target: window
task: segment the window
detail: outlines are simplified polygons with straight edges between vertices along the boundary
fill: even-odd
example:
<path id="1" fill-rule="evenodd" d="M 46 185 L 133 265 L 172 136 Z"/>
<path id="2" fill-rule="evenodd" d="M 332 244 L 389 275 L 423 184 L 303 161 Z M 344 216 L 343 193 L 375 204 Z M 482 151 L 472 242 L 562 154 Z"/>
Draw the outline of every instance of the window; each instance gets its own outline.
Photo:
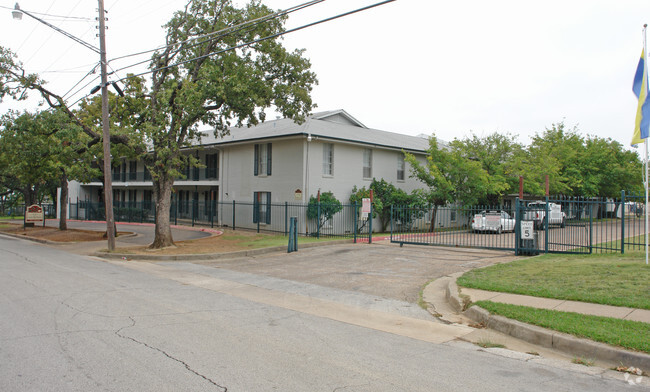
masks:
<path id="1" fill-rule="evenodd" d="M 322 174 L 326 176 L 333 176 L 333 144 L 329 143 L 325 143 L 327 144 L 323 144 L 323 167 Z"/>
<path id="2" fill-rule="evenodd" d="M 369 179 L 372 178 L 372 150 L 370 149 L 364 149 L 363 158 L 363 178 Z"/>
<path id="3" fill-rule="evenodd" d="M 401 153 L 399 153 L 397 159 L 397 180 L 400 181 L 404 181 L 405 177 L 405 166 L 404 155 Z"/>
<path id="4" fill-rule="evenodd" d="M 206 178 L 213 179 L 217 179 L 218 181 L 218 153 L 214 153 L 216 154 L 210 154 L 206 155 Z"/>
<path id="5" fill-rule="evenodd" d="M 137 179 L 137 161 L 130 161 L 129 164 L 129 180 L 134 181 Z"/>
<path id="6" fill-rule="evenodd" d="M 254 151 L 254 176 L 263 175 L 271 175 L 271 164 L 272 160 L 271 151 L 271 143 L 266 143 L 262 144 L 255 144 Z"/>
<path id="7" fill-rule="evenodd" d="M 452 222 L 456 222 L 457 220 L 457 211 L 455 210 L 451 210 L 450 213 L 450 221 Z"/>
<path id="8" fill-rule="evenodd" d="M 254 209 L 253 214 L 253 223 L 262 223 L 271 224 L 271 192 L 254 192 L 254 201 L 253 205 Z"/>

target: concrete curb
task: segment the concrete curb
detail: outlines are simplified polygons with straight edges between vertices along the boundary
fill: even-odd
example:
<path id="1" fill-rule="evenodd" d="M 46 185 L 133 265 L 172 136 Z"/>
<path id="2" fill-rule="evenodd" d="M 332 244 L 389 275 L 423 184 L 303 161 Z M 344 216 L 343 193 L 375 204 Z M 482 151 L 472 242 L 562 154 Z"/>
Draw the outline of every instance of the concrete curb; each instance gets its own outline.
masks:
<path id="1" fill-rule="evenodd" d="M 456 283 L 456 278 L 452 277 L 449 282 L 447 286 L 445 295 L 450 305 L 454 311 L 458 313 L 462 313 L 464 305 L 463 306 L 463 301 L 460 297 L 458 287 Z"/>
<path id="2" fill-rule="evenodd" d="M 126 259 L 131 260 L 154 261 L 207 261 L 255 256 L 260 255 L 287 251 L 287 246 L 279 246 L 275 247 L 263 248 L 240 251 L 222 253 L 206 254 L 192 254 L 170 255 L 156 255 L 154 254 L 148 255 L 121 253 L 95 252 L 92 256 L 108 259 Z M 299 249 L 303 249 L 323 246 L 344 244 L 353 243 L 353 240 L 338 240 L 335 241 L 308 243 L 300 245 Z"/>
<path id="3" fill-rule="evenodd" d="M 617 364 L 637 367 L 650 373 L 650 355 L 642 353 L 633 352 L 600 343 L 513 320 L 500 316 L 490 314 L 487 310 L 475 305 L 462 312 L 465 316 L 478 323 L 483 323 L 486 327 L 539 346 L 551 348 L 570 355 Z M 463 302 L 459 294 L 455 279 L 452 279 L 447 289 L 447 293 L 451 306 L 455 308 L 460 304 L 461 310 Z"/>

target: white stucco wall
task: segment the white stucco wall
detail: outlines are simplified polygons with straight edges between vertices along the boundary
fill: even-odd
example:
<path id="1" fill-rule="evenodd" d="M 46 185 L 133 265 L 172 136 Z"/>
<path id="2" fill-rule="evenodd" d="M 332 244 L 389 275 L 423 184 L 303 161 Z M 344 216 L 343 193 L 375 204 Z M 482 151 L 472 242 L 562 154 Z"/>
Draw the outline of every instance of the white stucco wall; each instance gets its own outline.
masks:
<path id="1" fill-rule="evenodd" d="M 308 190 L 311 195 L 316 195 L 319 189 L 323 192 L 332 191 L 337 199 L 344 203 L 349 202 L 349 197 L 355 184 L 358 188 L 371 186 L 372 178 L 363 178 L 363 159 L 364 149 L 369 148 L 363 145 L 324 140 L 312 140 L 309 147 L 309 183 Z M 382 179 L 409 193 L 415 189 L 423 188 L 424 184 L 409 177 L 410 168 L 407 162 L 405 166 L 405 178 L 402 182 L 397 180 L 397 164 L 398 156 L 403 154 L 400 150 L 372 147 L 372 176 L 378 180 Z M 323 159 L 323 143 L 334 143 L 334 159 L 333 176 L 323 175 L 322 171 Z M 422 162 L 426 161 L 424 156 L 417 157 Z"/>
<path id="2" fill-rule="evenodd" d="M 254 143 L 228 146 L 223 148 L 223 176 L 220 201 L 252 201 L 254 192 L 271 192 L 272 203 L 294 201 L 294 193 L 297 188 L 302 190 L 303 178 L 303 158 L 302 149 L 303 143 L 302 139 L 295 138 L 293 139 L 281 139 L 264 141 L 272 144 L 272 172 L 270 176 L 260 172 L 256 177 L 254 173 Z"/>

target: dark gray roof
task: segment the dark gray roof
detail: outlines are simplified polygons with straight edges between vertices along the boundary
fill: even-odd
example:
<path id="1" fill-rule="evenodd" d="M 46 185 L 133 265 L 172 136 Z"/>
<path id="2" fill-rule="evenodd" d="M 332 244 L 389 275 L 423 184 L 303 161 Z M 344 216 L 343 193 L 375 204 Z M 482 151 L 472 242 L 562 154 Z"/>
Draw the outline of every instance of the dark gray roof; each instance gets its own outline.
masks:
<path id="1" fill-rule="evenodd" d="M 367 128 L 357 120 L 342 110 L 315 113 L 308 117 L 304 123 L 298 124 L 289 119 L 279 119 L 265 122 L 254 127 L 231 128 L 230 134 L 222 138 L 215 138 L 212 132 L 202 135 L 201 145 L 222 145 L 226 144 L 302 135 L 306 137 L 310 135 L 315 138 L 351 142 L 390 148 L 396 148 L 414 151 L 423 152 L 427 150 L 429 146 L 428 139 L 424 138 Z"/>

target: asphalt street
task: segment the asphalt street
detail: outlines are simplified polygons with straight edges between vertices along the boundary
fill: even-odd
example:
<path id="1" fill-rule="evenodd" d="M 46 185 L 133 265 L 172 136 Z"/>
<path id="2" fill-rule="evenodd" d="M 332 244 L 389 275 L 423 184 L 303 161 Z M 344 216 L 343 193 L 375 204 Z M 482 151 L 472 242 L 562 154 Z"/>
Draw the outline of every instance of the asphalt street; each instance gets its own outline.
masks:
<path id="1" fill-rule="evenodd" d="M 245 272 L 220 269 L 205 265 L 175 263 L 109 262 L 14 238 L 0 237 L 0 390 L 9 391 L 446 391 L 612 391 L 632 388 L 623 381 L 592 374 L 577 365 L 561 365 L 540 359 L 480 349 L 457 339 L 467 332 L 464 328 L 434 322 L 426 313 L 396 299 L 383 299 L 370 294 Z"/>

